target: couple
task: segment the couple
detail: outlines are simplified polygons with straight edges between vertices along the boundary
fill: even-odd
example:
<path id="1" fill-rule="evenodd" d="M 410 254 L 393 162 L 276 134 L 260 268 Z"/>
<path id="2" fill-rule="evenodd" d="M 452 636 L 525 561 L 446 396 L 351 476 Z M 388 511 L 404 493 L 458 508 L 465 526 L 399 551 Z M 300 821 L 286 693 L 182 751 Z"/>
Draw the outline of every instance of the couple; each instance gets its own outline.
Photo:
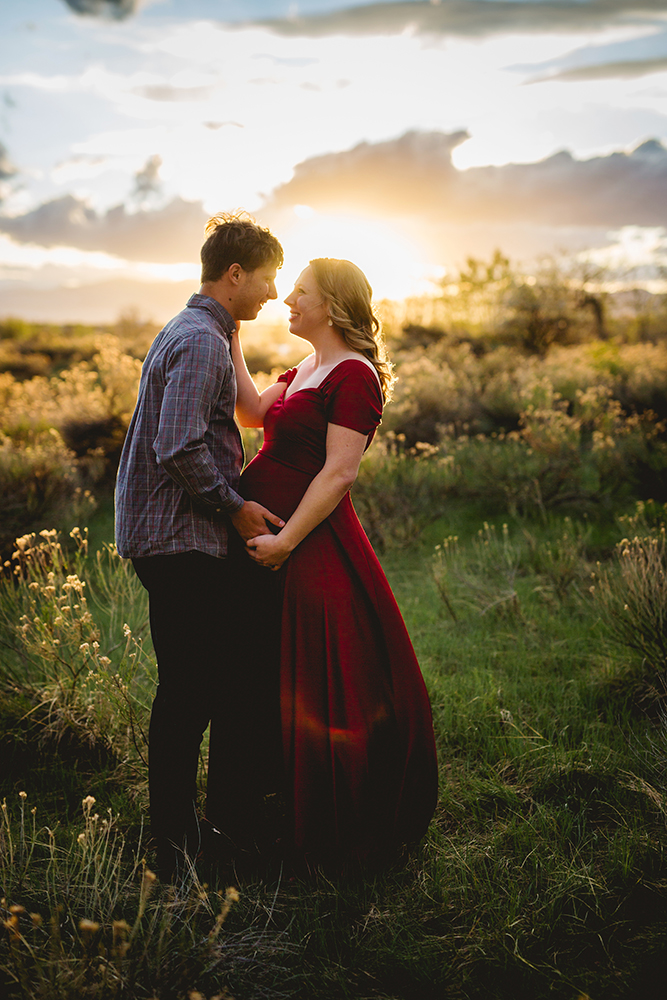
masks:
<path id="1" fill-rule="evenodd" d="M 246 216 L 218 216 L 210 221 L 202 251 L 202 285 L 155 339 L 144 362 L 137 404 L 121 456 L 116 491 L 116 538 L 119 555 L 130 558 L 149 596 L 151 631 L 158 664 L 158 684 L 148 733 L 151 824 L 160 875 L 172 878 L 186 853 L 194 858 L 209 839 L 223 842 L 229 857 L 276 835 L 266 804 L 284 802 L 279 841 L 285 857 L 294 863 L 334 865 L 391 857 L 424 834 L 436 803 L 437 773 L 430 705 L 417 661 L 392 592 L 352 507 L 349 490 L 380 419 L 392 376 L 379 341 L 379 324 L 371 309 L 371 289 L 361 271 L 347 260 L 311 260 L 288 297 L 291 333 L 311 343 L 314 351 L 260 394 L 244 363 L 238 324 L 255 318 L 267 300 L 276 298 L 275 276 L 284 259 L 281 245 L 271 233 Z M 195 784 L 202 736 L 211 721 L 206 822 L 199 822 L 195 805 Z M 264 426 L 264 447 L 242 473 L 243 449 L 234 414 L 244 426 Z"/>

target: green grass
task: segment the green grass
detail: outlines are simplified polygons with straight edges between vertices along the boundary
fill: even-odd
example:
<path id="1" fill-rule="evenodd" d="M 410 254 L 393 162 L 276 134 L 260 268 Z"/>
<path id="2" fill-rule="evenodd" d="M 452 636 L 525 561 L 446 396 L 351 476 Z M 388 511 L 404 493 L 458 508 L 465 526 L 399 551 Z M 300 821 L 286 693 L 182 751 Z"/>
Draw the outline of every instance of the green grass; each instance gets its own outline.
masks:
<path id="1" fill-rule="evenodd" d="M 545 524 L 490 516 L 488 510 L 453 506 L 447 518 L 431 525 L 411 548 L 387 551 L 382 560 L 408 625 L 431 693 L 441 768 L 440 802 L 427 836 L 418 852 L 390 871 L 302 880 L 267 872 L 238 878 L 239 902 L 224 899 L 229 877 L 206 871 L 172 891 L 145 881 L 145 763 L 128 729 L 130 700 L 136 726 L 144 725 L 154 676 L 141 592 L 116 561 L 83 556 L 77 564 L 100 643 L 94 681 L 72 681 L 54 698 L 54 660 L 13 635 L 21 607 L 38 589 L 6 582 L 0 596 L 3 650 L 2 793 L 7 799 L 0 841 L 3 911 L 8 928 L 0 949 L 0 992 L 8 997 L 182 998 L 195 989 L 207 998 L 229 994 L 237 1000 L 290 997 L 312 1000 L 418 1000 L 510 998 L 658 998 L 667 972 L 667 731 L 661 675 L 615 640 L 605 605 L 588 588 L 598 560 L 617 578 L 613 552 L 624 531 L 613 519 L 592 523 L 552 518 Z M 130 660 L 123 623 L 141 643 L 141 655 Z M 42 622 L 53 621 L 47 594 L 37 606 Z M 128 698 L 120 697 L 113 672 L 120 672 Z M 98 801 L 82 810 L 81 801 L 90 793 Z M 68 647 L 71 663 L 79 654 L 73 639 Z"/>

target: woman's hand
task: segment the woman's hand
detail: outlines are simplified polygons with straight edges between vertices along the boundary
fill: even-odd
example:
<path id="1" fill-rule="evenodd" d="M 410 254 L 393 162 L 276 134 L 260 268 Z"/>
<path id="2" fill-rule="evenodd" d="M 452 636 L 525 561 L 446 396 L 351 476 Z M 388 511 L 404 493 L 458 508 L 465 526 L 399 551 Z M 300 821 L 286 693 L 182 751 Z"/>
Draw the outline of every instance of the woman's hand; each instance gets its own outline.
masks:
<path id="1" fill-rule="evenodd" d="M 278 570 L 290 555 L 291 550 L 281 541 L 280 534 L 276 535 L 270 533 L 259 535 L 246 541 L 246 550 L 248 554 L 255 562 L 272 570 Z"/>

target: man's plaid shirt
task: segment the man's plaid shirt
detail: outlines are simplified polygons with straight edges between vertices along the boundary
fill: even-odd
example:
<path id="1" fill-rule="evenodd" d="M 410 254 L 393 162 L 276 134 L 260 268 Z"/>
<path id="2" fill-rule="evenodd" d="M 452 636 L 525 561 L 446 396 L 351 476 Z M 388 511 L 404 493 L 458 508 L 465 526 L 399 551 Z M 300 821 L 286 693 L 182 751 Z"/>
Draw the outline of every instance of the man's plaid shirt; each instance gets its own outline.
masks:
<path id="1" fill-rule="evenodd" d="M 243 462 L 243 444 L 234 417 L 236 398 L 236 378 L 231 358 L 229 338 L 236 328 L 233 319 L 215 299 L 194 293 L 183 311 L 168 323 L 153 342 L 143 365 L 137 404 L 122 451 L 116 485 L 116 545 L 122 557 L 142 557 L 195 550 L 219 557 L 226 556 L 229 522 L 226 516 L 242 507 L 243 500 L 236 491 Z"/>

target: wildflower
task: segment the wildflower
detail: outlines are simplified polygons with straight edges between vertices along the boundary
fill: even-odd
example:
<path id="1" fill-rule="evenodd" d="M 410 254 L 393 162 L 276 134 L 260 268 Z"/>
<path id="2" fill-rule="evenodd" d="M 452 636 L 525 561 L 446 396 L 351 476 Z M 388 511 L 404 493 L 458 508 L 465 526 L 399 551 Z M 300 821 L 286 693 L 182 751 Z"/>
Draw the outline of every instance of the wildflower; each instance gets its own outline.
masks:
<path id="1" fill-rule="evenodd" d="M 97 922 L 84 918 L 79 921 L 79 929 L 85 937 L 90 937 L 99 931 L 100 926 Z"/>
<path id="2" fill-rule="evenodd" d="M 3 921 L 4 925 L 9 932 L 12 940 L 19 940 L 21 936 L 18 930 L 19 919 L 17 914 L 12 914 L 8 919 Z"/>
<path id="3" fill-rule="evenodd" d="M 95 804 L 96 800 L 92 795 L 87 795 L 82 801 L 82 805 L 87 812 L 90 812 L 91 808 Z"/>
<path id="4" fill-rule="evenodd" d="M 27 793 L 23 790 L 18 793 L 20 798 L 23 800 L 27 799 Z"/>
<path id="5" fill-rule="evenodd" d="M 108 657 L 104 656 L 102 656 L 98 658 L 98 662 L 104 667 L 108 667 L 111 663 L 111 661 Z"/>
<path id="6" fill-rule="evenodd" d="M 155 886 L 158 877 L 148 868 L 144 868 L 141 885 L 139 905 L 138 920 L 141 920 L 145 911 L 148 899 Z"/>
<path id="7" fill-rule="evenodd" d="M 145 867 L 142 878 L 142 882 L 152 886 L 152 884 L 156 882 L 157 876 L 149 869 Z"/>
<path id="8" fill-rule="evenodd" d="M 124 958 L 129 949 L 130 945 L 127 939 L 129 933 L 131 929 L 128 923 L 124 920 L 115 920 L 112 925 L 113 943 L 113 950 L 119 958 Z"/>
<path id="9" fill-rule="evenodd" d="M 36 912 L 31 912 L 30 916 L 33 926 L 34 927 L 38 927 L 42 925 L 43 921 L 42 915 Z"/>

